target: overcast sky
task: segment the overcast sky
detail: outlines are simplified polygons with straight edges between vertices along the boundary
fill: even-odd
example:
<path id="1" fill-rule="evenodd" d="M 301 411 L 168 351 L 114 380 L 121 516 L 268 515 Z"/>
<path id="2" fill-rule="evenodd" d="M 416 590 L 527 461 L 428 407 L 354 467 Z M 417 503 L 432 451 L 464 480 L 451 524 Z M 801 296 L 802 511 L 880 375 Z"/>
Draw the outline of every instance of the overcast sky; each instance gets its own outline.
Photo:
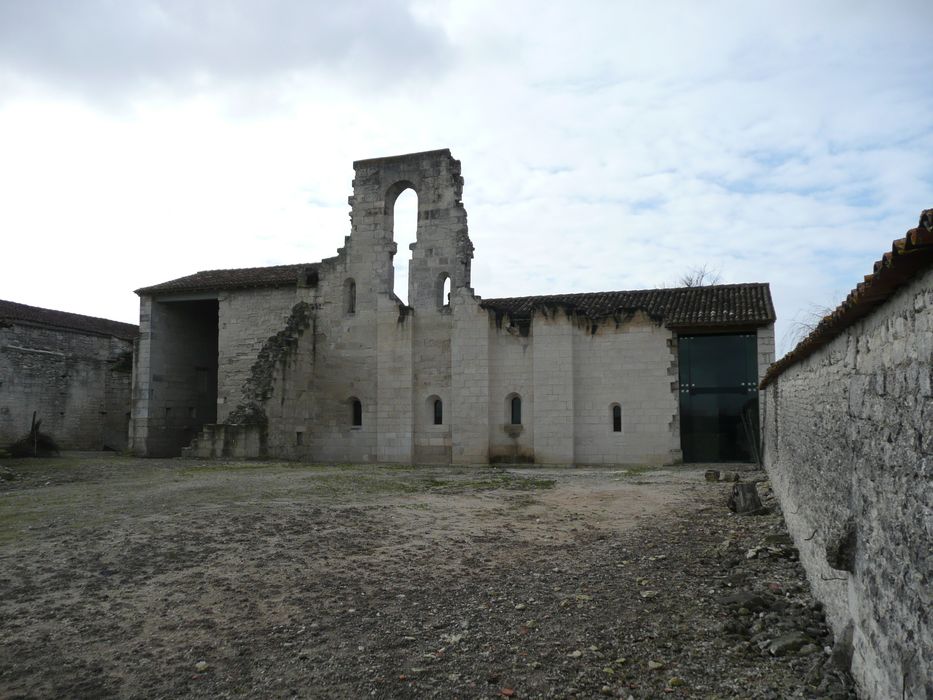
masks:
<path id="1" fill-rule="evenodd" d="M 264 0 L 0 0 L 0 298 L 136 323 L 139 305 L 133 289 L 205 269 L 310 262 L 333 255 L 347 234 L 353 160 L 447 147 L 462 161 L 477 294 L 488 297 L 641 288 L 673 283 L 692 266 L 716 269 L 725 283 L 770 281 L 777 309 L 779 349 L 793 321 L 817 306 L 835 305 L 933 202 L 933 5 L 929 0 L 765 2 L 523 2 L 503 0 L 449 2 Z"/>

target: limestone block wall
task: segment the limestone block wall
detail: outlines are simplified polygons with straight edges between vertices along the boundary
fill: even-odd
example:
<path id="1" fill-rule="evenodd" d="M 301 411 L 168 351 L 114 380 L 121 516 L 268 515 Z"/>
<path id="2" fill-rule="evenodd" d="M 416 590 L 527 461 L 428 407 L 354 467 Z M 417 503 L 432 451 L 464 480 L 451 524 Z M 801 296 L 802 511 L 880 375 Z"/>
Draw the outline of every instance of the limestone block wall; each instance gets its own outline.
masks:
<path id="1" fill-rule="evenodd" d="M 293 416 L 305 426 L 304 453 L 316 459 L 357 462 L 375 461 L 376 457 L 377 411 L 377 359 L 379 311 L 375 307 L 376 296 L 367 295 L 357 299 L 355 310 L 351 314 L 343 303 L 324 303 L 315 320 L 314 328 L 301 338 L 297 354 L 311 371 L 289 375 L 287 384 L 300 387 L 303 394 Z M 352 399 L 360 400 L 362 408 L 362 426 L 352 426 Z M 329 280 L 322 282 L 321 299 L 330 298 L 327 290 Z M 389 309 L 393 322 L 398 316 Z M 336 277 L 334 283 L 342 283 L 342 277 Z"/>
<path id="2" fill-rule="evenodd" d="M 531 332 L 525 337 L 511 328 L 497 326 L 494 314 L 487 314 L 484 331 L 488 334 L 488 366 L 489 372 L 487 409 L 488 413 L 488 454 L 483 461 L 537 461 L 536 446 L 536 404 L 534 368 L 534 352 L 537 327 L 532 324 Z M 522 404 L 522 422 L 520 426 L 511 425 L 511 399 L 514 395 L 520 397 Z"/>
<path id="3" fill-rule="evenodd" d="M 295 287 L 240 290 L 220 292 L 218 296 L 217 348 L 217 422 L 224 422 L 231 411 L 235 409 L 242 397 L 242 389 L 250 373 L 251 368 L 264 342 L 283 327 L 293 306 L 297 300 Z"/>
<path id="4" fill-rule="evenodd" d="M 376 441 L 376 452 L 370 459 L 388 462 L 411 462 L 413 458 L 413 379 L 412 352 L 414 328 L 414 321 L 409 313 L 401 312 L 395 300 L 384 296 L 380 301 L 380 312 L 377 322 L 377 381 L 375 403 L 373 411 L 375 417 Z"/>
<path id="5" fill-rule="evenodd" d="M 602 324 L 595 333 L 560 312 L 534 315 L 528 335 L 519 334 L 516 326 L 497 326 L 493 315 L 489 315 L 488 372 L 489 459 L 494 460 L 530 460 L 544 464 L 668 463 L 679 458 L 679 427 L 677 421 L 676 355 L 672 333 L 641 314 L 617 326 L 614 321 Z M 522 426 L 510 426 L 509 398 L 515 394 L 522 398 Z M 623 433 L 612 432 L 611 404 L 622 406 Z M 455 381 L 460 370 L 455 361 Z"/>
<path id="6" fill-rule="evenodd" d="M 148 439 L 150 417 L 154 412 L 150 403 L 150 397 L 152 393 L 151 370 L 152 347 L 151 338 L 151 318 L 153 301 L 151 297 L 143 296 L 140 300 L 139 334 L 134 345 L 133 370 L 131 401 L 131 413 L 128 448 L 136 455 L 142 456 L 148 453 L 147 443 Z"/>
<path id="7" fill-rule="evenodd" d="M 775 344 L 774 323 L 770 325 L 758 328 L 756 333 L 757 341 L 757 362 L 758 368 L 757 375 L 759 383 L 763 379 L 765 374 L 770 366 L 775 360 Z"/>
<path id="8" fill-rule="evenodd" d="M 873 698 L 933 698 L 933 557 L 933 286 L 933 271 L 928 271 L 900 290 L 882 306 L 809 357 L 789 367 L 765 388 L 761 407 L 765 438 L 764 459 L 815 594 L 823 603 L 838 638 L 851 628 L 853 651 L 852 671 L 864 695 Z M 846 523 L 851 526 L 852 540 L 845 544 Z M 851 553 L 851 567 L 839 562 Z"/>
<path id="9" fill-rule="evenodd" d="M 451 307 L 453 326 L 451 341 L 451 405 L 449 411 L 451 418 L 451 438 L 452 464 L 486 463 L 489 459 L 490 435 L 494 422 L 490 414 L 491 399 L 490 386 L 490 364 L 492 331 L 488 312 L 479 307 L 468 288 L 452 291 Z"/>
<path id="10" fill-rule="evenodd" d="M 618 326 L 611 320 L 598 326 L 595 334 L 584 328 L 575 328 L 573 353 L 574 375 L 574 459 L 579 464 L 656 464 L 674 462 L 679 456 L 678 394 L 676 387 L 676 341 L 672 332 L 640 313 Z M 612 404 L 621 406 L 622 432 L 613 432 Z"/>
<path id="11" fill-rule="evenodd" d="M 552 316 L 535 312 L 532 322 L 532 332 L 534 340 L 532 347 L 533 372 L 532 379 L 535 402 L 533 416 L 535 461 L 544 464 L 569 464 L 574 462 L 574 369 L 573 344 L 575 327 L 561 310 Z"/>
<path id="12" fill-rule="evenodd" d="M 452 452 L 450 412 L 451 406 L 451 341 L 453 326 L 451 310 L 449 306 L 436 309 L 427 308 L 422 312 L 416 311 L 413 316 L 412 365 L 414 384 L 412 393 L 413 409 L 413 460 L 418 463 L 451 463 Z M 441 425 L 434 425 L 434 400 L 441 400 Z"/>
<path id="13" fill-rule="evenodd" d="M 130 409 L 132 341 L 107 336 L 83 333 L 71 330 L 20 323 L 0 327 L 0 446 L 5 446 L 25 436 L 30 430 L 33 412 L 42 420 L 42 431 L 51 435 L 62 449 L 98 450 L 105 448 L 119 450 L 126 449 Z"/>

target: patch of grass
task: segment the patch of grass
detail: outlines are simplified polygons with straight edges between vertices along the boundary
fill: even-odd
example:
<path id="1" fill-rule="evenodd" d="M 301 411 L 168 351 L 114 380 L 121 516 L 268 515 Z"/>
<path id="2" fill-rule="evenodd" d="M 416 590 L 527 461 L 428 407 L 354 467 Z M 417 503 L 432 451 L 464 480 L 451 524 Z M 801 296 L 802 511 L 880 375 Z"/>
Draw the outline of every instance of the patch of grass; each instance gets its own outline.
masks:
<path id="1" fill-rule="evenodd" d="M 237 461 L 216 461 L 193 463 L 180 469 L 179 473 L 184 474 L 230 472 L 257 470 L 292 469 L 304 469 L 313 468 L 319 465 L 311 465 L 295 462 L 277 462 Z"/>
<path id="2" fill-rule="evenodd" d="M 661 470 L 661 467 L 646 465 L 633 465 L 635 466 L 630 466 L 623 469 L 619 472 L 614 472 L 614 474 L 618 474 L 620 478 L 630 478 Z"/>
<path id="3" fill-rule="evenodd" d="M 524 477 L 506 473 L 501 473 L 474 479 L 467 479 L 463 480 L 453 479 L 449 480 L 431 479 L 427 481 L 427 487 L 433 490 L 456 492 L 471 491 L 484 491 L 501 489 L 516 490 L 533 490 L 554 488 L 555 480 L 532 477 Z"/>

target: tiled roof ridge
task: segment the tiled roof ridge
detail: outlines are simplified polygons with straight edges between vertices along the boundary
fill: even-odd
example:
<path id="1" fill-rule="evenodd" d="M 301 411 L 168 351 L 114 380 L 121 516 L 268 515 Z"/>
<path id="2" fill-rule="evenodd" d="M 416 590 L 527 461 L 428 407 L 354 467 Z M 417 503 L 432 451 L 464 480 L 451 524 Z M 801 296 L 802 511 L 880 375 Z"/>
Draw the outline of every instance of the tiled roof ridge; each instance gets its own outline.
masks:
<path id="1" fill-rule="evenodd" d="M 139 329 L 137 325 L 91 316 L 23 304 L 6 300 L 0 300 L 0 320 L 16 321 L 47 325 L 65 329 L 82 331 L 102 335 L 109 335 L 124 339 L 133 339 L 138 335 Z"/>
<path id="2" fill-rule="evenodd" d="M 663 321 L 668 327 L 708 326 L 717 325 L 762 325 L 776 320 L 768 283 L 755 282 L 685 287 L 595 292 L 584 292 L 484 299 L 480 301 L 481 307 L 517 318 L 526 317 L 538 308 L 550 306 L 563 306 L 566 310 L 596 319 L 608 317 L 621 311 L 642 310 L 654 319 Z"/>
<path id="3" fill-rule="evenodd" d="M 760 385 L 763 389 L 789 367 L 808 357 L 881 305 L 919 272 L 933 266 L 933 208 L 921 212 L 917 227 L 909 230 L 904 237 L 893 241 L 891 250 L 874 263 L 872 273 L 866 276 L 832 312 L 823 318 L 813 331 L 788 353 L 769 367 Z"/>
<path id="4" fill-rule="evenodd" d="M 286 285 L 297 283 L 297 273 L 302 270 L 317 269 L 320 262 L 247 267 L 202 270 L 192 274 L 135 290 L 137 295 L 159 292 L 188 292 L 224 289 L 288 286 Z"/>
<path id="5" fill-rule="evenodd" d="M 580 292 L 572 292 L 537 295 L 527 295 L 512 297 L 483 298 L 481 304 L 500 301 L 515 300 L 545 299 L 555 297 L 567 297 L 595 295 L 614 295 L 659 292 L 663 293 L 712 288 L 722 289 L 727 288 L 758 288 L 770 285 L 765 282 L 753 282 L 749 283 L 736 283 L 674 287 L 660 287 L 639 289 Z"/>
<path id="6" fill-rule="evenodd" d="M 208 273 L 233 272 L 250 271 L 262 271 L 289 268 L 296 268 L 305 265 L 311 265 L 317 263 L 284 263 L 282 264 L 263 266 L 253 266 L 230 268 L 218 268 L 202 270 L 196 272 L 189 276 Z"/>

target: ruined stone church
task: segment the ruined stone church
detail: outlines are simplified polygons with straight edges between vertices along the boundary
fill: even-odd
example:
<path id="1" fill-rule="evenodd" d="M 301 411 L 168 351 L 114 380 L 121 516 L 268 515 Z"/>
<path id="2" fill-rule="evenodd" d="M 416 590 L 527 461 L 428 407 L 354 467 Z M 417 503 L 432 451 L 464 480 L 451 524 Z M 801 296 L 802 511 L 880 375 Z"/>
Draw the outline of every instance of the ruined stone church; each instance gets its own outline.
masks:
<path id="1" fill-rule="evenodd" d="M 468 232 L 460 164 L 447 149 L 354 162 L 350 234 L 335 256 L 316 263 L 201 272 L 140 290 L 140 332 L 136 354 L 130 443 L 136 454 L 288 458 L 324 461 L 455 464 L 509 462 L 552 464 L 653 464 L 686 461 L 727 461 L 755 459 L 758 442 L 758 383 L 774 357 L 774 311 L 767 283 L 484 299 L 471 288 L 473 248 Z M 393 294 L 393 217 L 396 198 L 410 188 L 418 197 L 417 240 L 411 245 L 408 305 Z"/>

